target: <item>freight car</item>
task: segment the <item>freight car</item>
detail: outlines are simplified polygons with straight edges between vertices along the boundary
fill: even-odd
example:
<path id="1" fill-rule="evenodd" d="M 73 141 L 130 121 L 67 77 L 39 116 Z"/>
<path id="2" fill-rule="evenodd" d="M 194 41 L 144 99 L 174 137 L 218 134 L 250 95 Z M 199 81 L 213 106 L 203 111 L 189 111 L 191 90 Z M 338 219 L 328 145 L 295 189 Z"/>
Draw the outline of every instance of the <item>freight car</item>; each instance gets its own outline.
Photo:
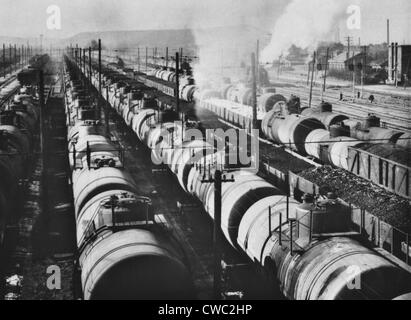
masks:
<path id="1" fill-rule="evenodd" d="M 19 194 L 19 179 L 24 178 L 28 171 L 28 166 L 34 141 L 34 135 L 37 129 L 39 113 L 37 94 L 34 88 L 22 87 L 17 94 L 14 95 L 12 102 L 0 111 L 0 210 L 0 244 L 3 243 L 4 232 L 6 223 L 16 210 L 17 203 L 14 198 Z"/>
<path id="2" fill-rule="evenodd" d="M 350 213 L 332 195 L 318 202 L 306 195 L 303 205 L 284 196 L 281 192 L 258 176 L 243 169 L 231 169 L 228 175 L 233 179 L 222 186 L 222 230 L 228 242 L 236 249 L 244 252 L 269 275 L 279 283 L 286 297 L 292 299 L 393 299 L 411 291 L 411 280 L 410 275 L 387 260 L 376 252 L 361 243 L 350 227 Z M 138 137 L 149 149 L 155 158 L 161 157 L 176 176 L 182 188 L 199 199 L 210 216 L 214 219 L 214 185 L 206 179 L 210 173 L 224 165 L 224 157 L 219 156 L 219 151 L 201 141 L 185 140 L 186 136 L 179 122 L 165 121 L 158 116 L 162 109 L 158 106 L 150 108 L 133 108 L 130 125 Z M 318 120 L 306 123 L 306 117 L 295 116 L 281 120 L 279 124 L 291 122 L 294 128 L 288 136 L 292 140 L 292 144 L 297 150 L 300 137 L 304 140 L 311 131 L 319 128 L 324 130 L 325 126 Z M 359 278 L 361 282 L 359 286 L 355 283 Z M 121 108 L 129 108 L 126 104 Z M 200 160 L 195 158 L 201 154 Z"/>
<path id="3" fill-rule="evenodd" d="M 348 170 L 389 190 L 402 196 L 410 198 L 411 183 L 409 177 L 410 166 L 408 158 L 399 163 L 388 157 L 383 157 L 381 152 L 372 154 L 372 157 L 385 164 L 390 163 L 394 172 L 388 176 L 386 166 L 366 166 L 374 170 L 379 169 L 373 173 L 362 174 L 367 171 L 359 168 L 358 161 L 355 168 L 349 158 L 349 149 L 354 148 L 362 142 L 368 142 L 380 145 L 379 149 L 390 149 L 393 143 L 397 153 L 409 154 L 411 141 L 409 133 L 384 128 L 380 127 L 380 119 L 371 114 L 362 122 L 351 120 L 345 115 L 333 112 L 332 105 L 326 102 L 322 103 L 316 108 L 301 108 L 299 98 L 294 96 L 287 100 L 284 96 L 275 93 L 275 88 L 265 87 L 260 97 L 257 106 L 257 122 L 263 137 L 290 148 L 300 153 L 317 159 L 323 163 L 332 165 Z M 186 101 L 194 101 L 202 107 L 213 111 L 223 119 L 237 126 L 248 129 L 252 129 L 251 88 L 226 83 L 219 91 L 207 89 L 201 90 L 194 84 L 192 78 L 183 77 L 180 85 L 179 92 L 180 98 Z M 150 77 L 139 77 L 145 84 L 167 94 L 174 93 L 173 81 L 157 79 L 165 75 L 164 70 L 155 69 Z M 167 79 L 174 73 L 167 73 Z"/>
<path id="4" fill-rule="evenodd" d="M 0 245 L 3 244 L 5 226 L 9 219 L 15 211 L 18 203 L 15 198 L 19 193 L 19 181 L 27 175 L 31 155 L 35 141 L 34 137 L 38 127 L 38 122 L 40 114 L 37 87 L 36 89 L 37 82 L 33 79 L 34 82 L 27 81 L 27 75 L 33 74 L 33 70 L 45 67 L 49 61 L 49 57 L 46 55 L 32 57 L 28 68 L 22 71 L 17 74 L 17 80 L 7 83 L 0 91 L 0 178 Z M 24 83 L 21 79 L 25 79 Z"/>
<path id="5" fill-rule="evenodd" d="M 89 93 L 83 90 L 79 81 L 69 76 L 66 79 L 66 111 L 69 125 L 68 136 L 68 150 L 70 154 L 70 165 L 72 172 L 72 182 L 77 230 L 77 242 L 81 272 L 81 279 L 84 299 L 182 299 L 193 298 L 193 287 L 185 253 L 175 238 L 156 222 L 150 198 L 139 194 L 137 184 L 124 166 L 122 151 L 113 141 L 114 136 L 106 136 L 104 128 L 96 118 L 96 109 L 79 101 L 90 101 Z M 73 76 L 73 67 L 67 59 L 66 63 Z"/>

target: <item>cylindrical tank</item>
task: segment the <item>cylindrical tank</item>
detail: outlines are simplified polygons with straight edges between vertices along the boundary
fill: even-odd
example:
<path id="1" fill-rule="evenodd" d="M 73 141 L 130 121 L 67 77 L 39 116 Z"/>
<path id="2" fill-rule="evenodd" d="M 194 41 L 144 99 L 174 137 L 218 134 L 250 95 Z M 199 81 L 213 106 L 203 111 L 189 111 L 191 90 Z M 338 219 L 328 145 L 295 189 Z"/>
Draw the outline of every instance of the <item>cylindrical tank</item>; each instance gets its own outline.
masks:
<path id="1" fill-rule="evenodd" d="M 231 86 L 228 90 L 227 88 L 226 99 L 230 101 L 236 102 L 238 103 L 237 97 L 237 93 L 238 89 L 234 86 Z"/>
<path id="2" fill-rule="evenodd" d="M 252 104 L 252 89 L 250 88 L 243 88 L 239 90 L 237 94 L 237 99 L 240 104 L 251 106 Z"/>
<path id="3" fill-rule="evenodd" d="M 335 166 L 342 168 L 346 170 L 349 170 L 347 161 L 348 157 L 348 147 L 352 146 L 353 147 L 361 143 L 361 141 L 348 137 L 343 137 L 339 138 L 330 139 L 337 141 L 330 144 L 328 150 L 328 154 L 329 162 Z"/>
<path id="4" fill-rule="evenodd" d="M 353 239 L 345 237 L 333 237 L 318 242 L 314 242 L 300 254 L 285 253 L 278 241 L 273 244 L 270 255 L 277 268 L 279 279 L 286 297 L 297 300 L 350 300 L 391 299 L 410 291 L 410 275 L 374 251 Z"/>
<path id="5" fill-rule="evenodd" d="M 13 201 L 10 200 L 17 194 L 18 183 L 17 185 L 18 179 L 18 174 L 14 168 L 12 163 L 10 159 L 6 156 L 1 154 L 4 152 L 0 150 L 0 171 L 1 181 L 0 186 L 3 190 L 3 194 L 9 206 Z M 3 211 L 5 212 L 0 212 L 0 216 L 4 214 L 9 211 Z"/>
<path id="6" fill-rule="evenodd" d="M 409 149 L 411 148 L 411 133 L 402 133 L 404 134 L 400 135 L 396 143 L 399 146 L 404 148 Z"/>
<path id="7" fill-rule="evenodd" d="M 330 136 L 330 132 L 324 129 L 316 129 L 318 130 L 314 130 L 308 134 L 306 139 L 305 142 L 306 144 L 305 149 L 308 155 L 310 155 L 316 158 L 317 159 L 321 159 L 321 146 L 329 144 Z"/>
<path id="8" fill-rule="evenodd" d="M 347 126 L 342 122 L 343 123 L 331 125 L 329 128 L 330 136 L 332 138 L 340 137 L 342 136 L 349 137 L 350 135 L 350 128 Z"/>
<path id="9" fill-rule="evenodd" d="M 365 142 L 378 143 L 396 143 L 398 139 L 403 133 L 398 131 L 383 128 L 375 127 L 371 127 L 365 130 L 360 129 L 358 130 L 351 130 L 351 137 Z"/>
<path id="10" fill-rule="evenodd" d="M 88 144 L 90 151 L 94 153 L 99 152 L 108 152 L 115 156 L 116 152 L 109 138 L 99 135 L 87 135 L 78 139 L 76 145 L 70 144 L 69 147 L 69 154 L 70 152 L 69 159 L 70 166 L 73 170 L 75 164 L 74 161 L 74 147 L 75 149 L 75 155 L 76 163 L 81 163 L 82 159 L 86 157 L 87 151 L 87 144 Z"/>
<path id="11" fill-rule="evenodd" d="M 339 123 L 347 119 L 348 119 L 348 117 L 344 115 L 332 112 L 326 111 L 322 111 L 321 109 L 305 108 L 301 113 L 301 115 L 308 117 L 312 117 L 317 119 L 319 120 L 328 128 L 332 125 Z M 324 107 L 324 110 L 328 110 L 329 108 Z"/>
<path id="12" fill-rule="evenodd" d="M 411 300 L 411 293 L 407 293 L 405 294 L 404 294 L 393 299 L 391 300 L 399 300 L 397 301 L 403 300 L 407 300 L 407 301 Z"/>
<path id="13" fill-rule="evenodd" d="M 0 132 L 5 132 L 7 136 L 8 141 L 13 143 L 13 144 L 17 149 L 20 154 L 20 156 L 26 157 L 29 155 L 30 149 L 30 142 L 26 135 L 22 134 L 20 130 L 17 127 L 8 125 L 0 125 Z"/>
<path id="14" fill-rule="evenodd" d="M 284 105 L 287 101 L 285 97 L 279 94 L 271 93 L 265 93 L 259 97 L 259 109 L 263 112 L 268 112 L 272 110 L 277 103 L 282 102 L 283 102 Z"/>
<path id="15" fill-rule="evenodd" d="M 187 190 L 186 188 L 189 174 L 193 164 L 197 162 L 204 154 L 208 155 L 209 154 L 214 153 L 214 148 L 208 143 L 201 140 L 193 140 L 182 144 L 179 149 L 177 149 L 172 160 L 171 166 L 171 170 L 175 173 L 183 189 Z"/>
<path id="16" fill-rule="evenodd" d="M 222 196 L 221 221 L 222 231 L 231 245 L 235 248 L 237 248 L 237 242 L 238 228 L 242 218 L 245 213 L 252 204 L 263 198 L 280 193 L 280 191 L 264 180 L 256 175 L 245 172 L 238 171 L 228 174 L 228 177 L 234 177 L 234 182 L 227 182 L 222 185 Z M 206 209 L 210 216 L 214 218 L 214 189 L 212 186 L 208 192 L 206 203 Z"/>
<path id="17" fill-rule="evenodd" d="M 220 93 L 218 91 L 212 90 L 204 90 L 200 92 L 200 101 L 201 101 L 212 98 L 220 98 Z"/>
<path id="18" fill-rule="evenodd" d="M 227 95 L 229 90 L 233 88 L 234 86 L 231 84 L 226 84 L 222 87 L 221 91 L 221 95 L 222 99 L 227 99 L 228 101 L 228 97 Z"/>
<path id="19" fill-rule="evenodd" d="M 135 114 L 132 121 L 133 125 L 132 130 L 137 134 L 138 138 L 142 141 L 142 138 L 140 133 L 143 123 L 149 119 L 149 118 L 154 117 L 155 113 L 156 112 L 152 109 L 143 109 L 137 114 Z"/>
<path id="20" fill-rule="evenodd" d="M 83 254 L 80 258 L 82 271 L 82 281 L 85 300 L 94 299 L 185 299 L 191 297 L 192 290 L 189 273 L 175 250 L 169 243 L 169 239 L 163 238 L 159 233 L 155 233 L 142 229 L 133 229 L 114 233 L 95 243 L 91 251 Z"/>
<path id="21" fill-rule="evenodd" d="M 273 196 L 266 197 L 254 203 L 246 212 L 241 220 L 238 233 L 237 243 L 251 259 L 264 265 L 264 261 L 263 261 L 265 245 L 268 239 L 272 237 L 272 232 L 278 229 L 281 215 L 281 223 L 286 225 L 287 211 L 287 206 L 289 215 L 296 210 L 299 203 L 293 199 L 289 199 L 287 205 L 287 196 L 275 195 Z M 269 213 L 271 210 L 271 217 L 269 217 Z M 270 227 L 270 221 L 271 223 L 271 230 Z"/>
<path id="22" fill-rule="evenodd" d="M 121 189 L 125 191 L 136 192 L 137 187 L 133 179 L 129 173 L 122 169 L 110 167 L 104 167 L 94 170 L 90 170 L 86 167 L 81 170 L 77 170 L 73 172 L 73 195 L 75 208 L 75 212 L 78 212 L 87 201 L 97 194 L 112 189 Z"/>
<path id="23" fill-rule="evenodd" d="M 271 124 L 272 136 L 276 138 L 276 141 L 281 143 L 285 145 L 289 148 L 295 150 L 304 155 L 306 155 L 305 145 L 305 141 L 308 134 L 314 130 L 319 129 L 325 129 L 325 127 L 319 120 L 314 118 L 304 117 L 297 115 L 287 115 L 284 119 L 280 118 L 275 118 Z"/>

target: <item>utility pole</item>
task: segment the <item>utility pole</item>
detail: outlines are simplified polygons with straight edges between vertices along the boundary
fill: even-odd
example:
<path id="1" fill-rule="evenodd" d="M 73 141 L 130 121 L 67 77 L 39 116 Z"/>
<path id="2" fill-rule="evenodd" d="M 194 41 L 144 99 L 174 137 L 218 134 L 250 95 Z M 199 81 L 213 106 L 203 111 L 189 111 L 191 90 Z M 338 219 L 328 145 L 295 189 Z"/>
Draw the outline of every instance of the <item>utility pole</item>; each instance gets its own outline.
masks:
<path id="1" fill-rule="evenodd" d="M 83 48 L 83 73 L 85 77 L 87 77 L 86 68 L 86 48 Z"/>
<path id="2" fill-rule="evenodd" d="M 138 66 L 138 72 L 140 72 L 140 49 L 138 46 L 137 51 Z"/>
<path id="3" fill-rule="evenodd" d="M 327 48 L 326 53 L 325 65 L 324 70 L 324 80 L 322 94 L 321 98 L 323 101 L 323 94 L 325 93 L 326 89 L 326 82 L 328 67 L 329 52 L 329 48 Z"/>
<path id="4" fill-rule="evenodd" d="M 77 65 L 78 63 L 78 44 L 76 44 L 75 53 L 75 61 Z"/>
<path id="5" fill-rule="evenodd" d="M 176 105 L 176 113 L 179 114 L 180 109 L 180 105 L 179 88 L 179 54 L 180 53 L 176 52 L 176 57 L 175 55 L 176 63 L 175 67 L 176 77 L 176 87 L 175 91 Z"/>
<path id="6" fill-rule="evenodd" d="M 350 56 L 351 39 L 351 38 L 352 37 L 348 36 L 346 37 L 347 43 L 347 52 L 346 59 L 348 60 Z"/>
<path id="7" fill-rule="evenodd" d="M 222 178 L 222 170 L 217 169 L 214 174 L 214 177 L 209 177 L 209 179 L 201 181 L 204 183 L 214 183 L 214 217 L 213 240 L 214 262 L 213 288 L 214 300 L 221 300 L 221 280 L 222 268 L 221 264 L 222 256 L 221 245 L 222 241 L 221 220 L 221 213 L 222 183 L 227 182 L 234 182 L 234 179 L 228 179 Z M 205 166 L 203 170 L 206 170 Z"/>
<path id="8" fill-rule="evenodd" d="M 353 100 L 355 100 L 355 83 L 356 79 L 355 66 L 356 68 L 354 61 L 355 63 L 354 58 L 354 52 L 352 53 L 353 63 L 353 71 L 352 69 L 353 75 Z"/>
<path id="9" fill-rule="evenodd" d="M 398 85 L 398 43 L 395 43 L 394 52 L 395 69 L 395 86 L 397 89 Z"/>
<path id="10" fill-rule="evenodd" d="M 281 60 L 283 55 L 281 54 L 278 61 L 278 66 L 277 75 L 277 79 L 279 79 L 280 75 L 281 64 Z"/>
<path id="11" fill-rule="evenodd" d="M 252 112 L 253 117 L 252 121 L 253 125 L 253 129 L 257 129 L 257 92 L 256 73 L 256 58 L 254 53 L 252 53 L 251 56 L 251 64 L 252 84 L 252 102 L 253 114 Z"/>
<path id="12" fill-rule="evenodd" d="M 367 47 L 365 46 L 363 46 L 363 63 L 361 71 L 361 98 L 363 98 L 363 94 L 364 78 L 365 73 L 366 69 L 367 59 Z"/>
<path id="13" fill-rule="evenodd" d="M 79 48 L 79 59 L 80 69 L 80 73 L 82 73 L 83 69 L 83 49 L 81 48 Z"/>
<path id="14" fill-rule="evenodd" d="M 9 60 L 10 66 L 9 64 L 10 75 L 12 72 L 12 47 L 10 43 L 9 45 Z"/>
<path id="15" fill-rule="evenodd" d="M 3 75 L 5 79 L 6 76 L 6 72 L 7 74 L 6 67 L 6 60 L 5 62 L 6 48 L 4 42 L 3 45 L 2 59 L 3 71 Z"/>
<path id="16" fill-rule="evenodd" d="M 312 67 L 311 80 L 310 86 L 309 103 L 309 108 L 311 108 L 312 100 L 313 83 L 314 77 L 314 71 L 316 60 L 316 51 L 314 51 L 313 59 L 312 63 Z"/>
<path id="17" fill-rule="evenodd" d="M 166 67 L 168 70 L 168 56 L 169 54 L 168 47 L 166 47 L 166 54 L 165 59 L 166 57 Z"/>
<path id="18" fill-rule="evenodd" d="M 40 53 L 44 52 L 43 51 L 43 34 L 40 34 Z"/>
<path id="19" fill-rule="evenodd" d="M 148 72 L 148 47 L 146 47 L 145 57 L 145 61 L 146 69 L 145 67 L 146 71 L 146 75 Z"/>
<path id="20" fill-rule="evenodd" d="M 89 79 L 91 83 L 92 80 L 92 70 L 91 55 L 91 45 L 88 49 L 88 59 Z"/>
<path id="21" fill-rule="evenodd" d="M 390 44 L 390 21 L 391 20 L 387 19 L 387 46 L 391 45 Z"/>
<path id="22" fill-rule="evenodd" d="M 257 84 L 260 88 L 261 85 L 260 80 L 260 71 L 259 52 L 260 51 L 259 44 L 259 40 L 257 40 L 256 49 L 256 74 Z"/>

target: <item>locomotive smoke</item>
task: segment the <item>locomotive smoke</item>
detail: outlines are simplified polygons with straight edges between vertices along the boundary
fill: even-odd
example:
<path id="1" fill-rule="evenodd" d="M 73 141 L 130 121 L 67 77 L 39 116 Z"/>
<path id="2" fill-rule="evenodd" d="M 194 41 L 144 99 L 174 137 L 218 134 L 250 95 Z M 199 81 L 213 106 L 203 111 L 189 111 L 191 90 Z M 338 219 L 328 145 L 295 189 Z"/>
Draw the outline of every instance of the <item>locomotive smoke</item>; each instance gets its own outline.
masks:
<path id="1" fill-rule="evenodd" d="M 239 66 L 250 65 L 250 53 L 256 50 L 256 41 L 264 30 L 269 30 L 268 26 L 272 25 L 273 20 L 279 7 L 283 8 L 286 0 L 261 0 L 257 1 L 253 0 L 242 0 L 240 6 L 237 0 L 208 0 L 204 6 L 197 7 L 192 14 L 191 25 L 198 49 L 199 59 L 198 63 L 193 66 L 194 76 L 197 83 L 200 87 L 208 87 L 210 83 L 215 83 L 217 78 L 228 77 L 233 80 L 238 79 L 244 76 L 244 69 Z M 206 16 L 207 24 L 212 27 L 204 28 L 204 20 Z"/>
<path id="2" fill-rule="evenodd" d="M 291 45 L 295 45 L 304 48 L 314 49 L 320 41 L 326 39 L 333 32 L 336 25 L 346 13 L 347 6 L 354 1 L 344 0 L 294 0 L 285 8 L 285 11 L 282 15 L 276 22 L 272 32 L 272 37 L 268 46 L 265 47 L 260 56 L 261 62 L 271 62 L 282 54 L 286 54 Z"/>

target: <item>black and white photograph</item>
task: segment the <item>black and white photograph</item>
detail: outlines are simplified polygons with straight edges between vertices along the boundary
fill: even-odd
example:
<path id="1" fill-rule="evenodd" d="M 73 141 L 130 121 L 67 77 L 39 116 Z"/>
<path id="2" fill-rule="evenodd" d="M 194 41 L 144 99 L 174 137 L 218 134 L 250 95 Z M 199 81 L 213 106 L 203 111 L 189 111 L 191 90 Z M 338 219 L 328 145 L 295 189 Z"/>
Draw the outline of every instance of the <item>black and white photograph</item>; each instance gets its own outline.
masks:
<path id="1" fill-rule="evenodd" d="M 297 300 L 411 300 L 411 1 L 405 0 L 7 0 L 0 0 L 0 300 L 137 300 L 139 310 L 150 309 L 154 319 L 236 316 L 251 316 L 268 301 L 287 303 Z"/>

